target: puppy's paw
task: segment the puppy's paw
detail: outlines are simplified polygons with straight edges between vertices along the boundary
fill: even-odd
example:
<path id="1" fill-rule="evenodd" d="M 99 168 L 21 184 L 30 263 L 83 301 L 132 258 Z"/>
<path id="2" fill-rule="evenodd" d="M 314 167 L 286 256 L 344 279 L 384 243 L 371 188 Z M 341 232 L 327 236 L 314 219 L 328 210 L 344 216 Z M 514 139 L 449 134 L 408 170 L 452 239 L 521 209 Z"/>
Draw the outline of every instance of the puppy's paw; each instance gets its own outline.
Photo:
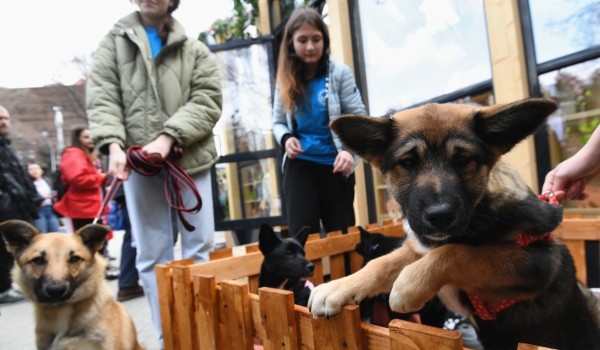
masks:
<path id="1" fill-rule="evenodd" d="M 311 293 L 307 306 L 315 318 L 319 316 L 332 316 L 338 314 L 343 306 L 349 304 L 357 304 L 361 300 L 357 294 L 352 292 L 355 290 L 350 283 L 347 283 L 347 278 L 341 278 L 343 279 L 334 280 L 317 286 Z"/>
<path id="2" fill-rule="evenodd" d="M 424 276 L 423 272 L 418 268 L 417 263 L 406 267 L 400 274 L 396 280 L 390 293 L 389 302 L 390 306 L 393 311 L 404 313 L 414 312 L 420 310 L 428 300 L 435 296 L 436 290 L 431 288 L 431 286 Z"/>

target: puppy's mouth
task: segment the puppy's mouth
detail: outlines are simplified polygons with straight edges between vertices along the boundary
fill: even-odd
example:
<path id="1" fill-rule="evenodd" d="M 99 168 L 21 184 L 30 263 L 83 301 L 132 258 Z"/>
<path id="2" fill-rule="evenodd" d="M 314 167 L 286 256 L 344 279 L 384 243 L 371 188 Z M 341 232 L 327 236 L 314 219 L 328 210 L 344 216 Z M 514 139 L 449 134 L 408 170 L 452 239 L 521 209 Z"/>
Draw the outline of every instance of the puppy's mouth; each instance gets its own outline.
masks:
<path id="1" fill-rule="evenodd" d="M 444 242 L 448 240 L 451 236 L 450 234 L 442 233 L 437 233 L 433 234 L 425 234 L 424 237 L 433 242 Z"/>

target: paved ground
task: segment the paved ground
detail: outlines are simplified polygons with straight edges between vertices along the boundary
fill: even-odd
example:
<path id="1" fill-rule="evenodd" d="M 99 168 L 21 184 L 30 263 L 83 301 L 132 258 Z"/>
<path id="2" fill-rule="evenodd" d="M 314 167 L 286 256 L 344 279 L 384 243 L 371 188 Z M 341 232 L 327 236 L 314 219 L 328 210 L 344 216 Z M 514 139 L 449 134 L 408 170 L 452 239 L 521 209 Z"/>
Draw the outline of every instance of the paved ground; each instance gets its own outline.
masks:
<path id="1" fill-rule="evenodd" d="M 33 309 L 31 303 L 27 301 L 8 305 L 0 305 L 0 349 L 5 350 L 35 350 L 34 321 Z M 123 302 L 123 304 L 131 314 L 135 324 L 140 342 L 145 346 L 147 350 L 155 350 L 159 349 L 151 319 L 148 303 L 145 297 L 142 297 Z M 110 255 L 119 258 L 120 252 L 122 233 L 116 232 L 113 239 L 109 243 L 109 249 Z M 118 287 L 116 280 L 109 282 L 116 296 Z M 111 262 L 111 265 L 118 266 L 118 260 Z"/>

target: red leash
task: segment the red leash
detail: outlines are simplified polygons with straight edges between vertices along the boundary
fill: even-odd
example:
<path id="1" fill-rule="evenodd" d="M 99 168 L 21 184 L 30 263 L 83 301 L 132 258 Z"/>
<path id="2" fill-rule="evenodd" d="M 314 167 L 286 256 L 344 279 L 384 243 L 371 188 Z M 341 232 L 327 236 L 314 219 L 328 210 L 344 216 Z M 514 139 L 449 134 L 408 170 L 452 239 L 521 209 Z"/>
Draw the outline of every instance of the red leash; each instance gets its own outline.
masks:
<path id="1" fill-rule="evenodd" d="M 175 146 L 166 159 L 164 159 L 157 153 L 147 155 L 143 153 L 140 146 L 131 146 L 126 150 L 127 162 L 131 169 L 144 176 L 153 176 L 158 174 L 163 170 L 166 172 L 164 180 L 164 189 L 166 201 L 170 206 L 178 211 L 178 215 L 185 228 L 189 231 L 195 230 L 195 227 L 188 222 L 183 215 L 183 212 L 192 213 L 196 213 L 202 208 L 202 200 L 198 189 L 194 181 L 187 173 L 173 162 L 182 156 L 182 149 Z M 115 194 L 122 181 L 115 177 L 111 182 L 110 188 L 104 199 L 99 212 L 94 221 L 96 223 Z M 196 200 L 196 204 L 189 208 L 185 207 L 181 191 L 183 187 L 188 188 L 192 193 Z M 172 186 L 173 191 L 169 191 Z"/>

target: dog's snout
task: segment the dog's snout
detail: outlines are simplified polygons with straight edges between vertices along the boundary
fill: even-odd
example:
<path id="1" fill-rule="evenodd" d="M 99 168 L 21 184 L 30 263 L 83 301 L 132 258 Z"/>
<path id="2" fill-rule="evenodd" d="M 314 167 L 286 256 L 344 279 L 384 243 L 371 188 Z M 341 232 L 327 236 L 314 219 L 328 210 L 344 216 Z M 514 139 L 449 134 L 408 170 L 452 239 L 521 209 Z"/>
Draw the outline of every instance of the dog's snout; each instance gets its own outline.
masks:
<path id="1" fill-rule="evenodd" d="M 436 204 L 431 206 L 426 209 L 424 215 L 424 219 L 428 225 L 434 228 L 441 230 L 445 229 L 451 226 L 455 222 L 456 215 L 452 208 L 449 204 L 443 203 L 441 204 Z"/>
<path id="2" fill-rule="evenodd" d="M 306 271 L 310 274 L 308 275 L 312 275 L 314 272 L 314 263 L 313 263 L 309 261 L 306 265 Z"/>
<path id="3" fill-rule="evenodd" d="M 49 281 L 45 284 L 44 289 L 45 294 L 51 299 L 56 300 L 58 300 L 64 298 L 68 291 L 68 286 L 66 283 L 59 281 Z"/>

